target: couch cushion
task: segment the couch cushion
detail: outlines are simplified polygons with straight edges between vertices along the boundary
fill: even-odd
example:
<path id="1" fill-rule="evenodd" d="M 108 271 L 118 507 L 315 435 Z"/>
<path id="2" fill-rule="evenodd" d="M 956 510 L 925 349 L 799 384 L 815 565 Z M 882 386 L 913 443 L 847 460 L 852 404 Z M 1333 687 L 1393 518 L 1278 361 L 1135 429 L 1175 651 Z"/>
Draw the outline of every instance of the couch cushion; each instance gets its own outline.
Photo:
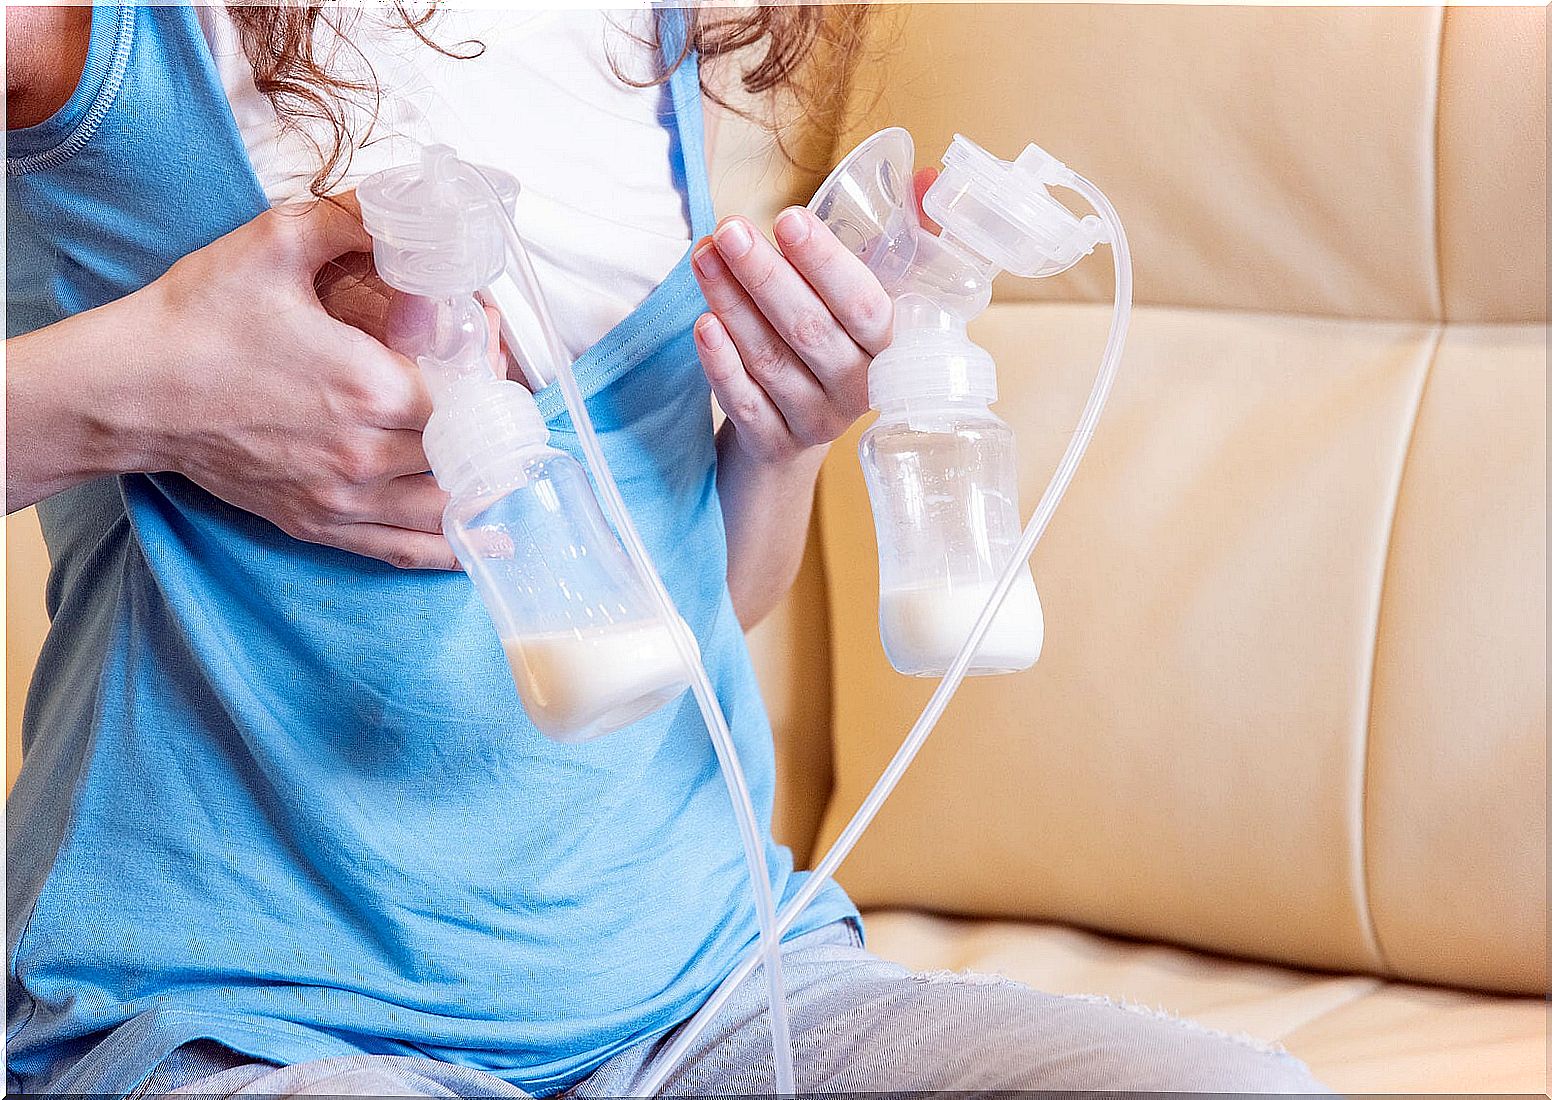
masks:
<path id="1" fill-rule="evenodd" d="M 1365 787 L 1365 867 L 1378 948 L 1394 972 L 1437 982 L 1528 990 L 1545 988 L 1546 850 L 1546 329 L 1535 327 L 1448 326 L 1436 350 L 1398 493 L 1377 633 Z"/>
<path id="2" fill-rule="evenodd" d="M 1142 307 L 1136 314 L 1125 364 L 1085 465 L 1033 560 L 1048 620 L 1045 655 L 1031 672 L 971 681 L 839 878 L 861 904 L 1052 920 L 1278 962 L 1529 992 L 1544 984 L 1544 624 L 1544 332 L 1511 326 L 1441 332 L 1438 327 Z M 828 462 L 820 495 L 834 662 L 835 792 L 820 843 L 832 840 L 878 775 L 934 685 L 894 674 L 877 640 L 876 542 L 851 439 Z M 973 331 L 999 362 L 1002 412 L 1018 433 L 1026 515 L 1076 423 L 1109 313 L 1099 305 L 1011 303 L 994 306 Z"/>
<path id="3" fill-rule="evenodd" d="M 915 969 L 971 970 L 1001 974 L 1050 992 L 1103 995 L 1146 1007 L 1164 1009 L 1209 1027 L 1279 1043 L 1307 1062 L 1318 1077 L 1333 1088 L 1352 1093 L 1545 1092 L 1546 1008 L 1543 1000 L 1456 992 L 1388 982 L 1375 978 L 1323 974 L 1227 960 L 1184 950 L 1113 939 L 1062 927 L 1041 924 L 947 919 L 897 911 L 874 911 L 864 915 L 869 948 Z"/>
<path id="4" fill-rule="evenodd" d="M 1533 321 L 1547 318 L 1547 122 L 1546 11 L 1544 5 L 1519 8 L 1451 6 L 1445 9 L 1440 42 L 1437 169 L 1438 245 L 1444 316 L 1452 320 L 1495 321 Z"/>

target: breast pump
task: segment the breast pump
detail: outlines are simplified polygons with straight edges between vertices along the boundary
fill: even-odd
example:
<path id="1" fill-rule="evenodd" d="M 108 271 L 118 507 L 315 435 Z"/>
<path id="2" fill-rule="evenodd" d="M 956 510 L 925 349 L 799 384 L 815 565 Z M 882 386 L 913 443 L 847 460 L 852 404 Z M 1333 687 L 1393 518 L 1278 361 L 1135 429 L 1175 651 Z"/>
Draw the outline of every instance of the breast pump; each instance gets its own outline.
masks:
<path id="1" fill-rule="evenodd" d="M 1032 144 L 1010 165 L 959 135 L 943 157 L 943 171 L 922 198 L 924 211 L 942 228 L 937 236 L 922 230 L 910 195 L 914 148 L 908 132 L 895 127 L 876 135 L 845 160 L 818 190 L 810 209 L 877 274 L 895 301 L 893 342 L 874 359 L 868 375 L 870 404 L 880 416 L 860 441 L 860 457 L 874 513 L 879 555 L 881 637 L 886 654 L 898 672 L 942 677 L 1016 547 L 1021 527 L 1013 433 L 988 407 L 998 396 L 993 358 L 967 337 L 966 324 L 990 304 L 993 279 L 1001 269 L 1032 278 L 1066 271 L 1105 238 L 1099 217 L 1077 218 L 1050 196 L 1044 184 L 1056 181 L 1057 164 Z M 970 675 L 1019 671 L 1036 662 L 1043 643 L 1043 615 L 1029 569 L 1023 567 L 969 668 Z"/>
<path id="2" fill-rule="evenodd" d="M 909 185 L 915 166 L 914 144 L 906 130 L 891 127 L 868 138 L 843 159 L 816 192 L 808 207 L 881 281 L 896 305 L 894 338 L 869 369 L 870 402 L 881 414 L 859 445 L 873 508 L 880 555 L 880 628 L 887 655 L 899 672 L 943 677 L 874 786 L 800 888 L 778 913 L 777 935 L 785 934 L 850 854 L 924 744 L 967 674 L 1015 671 L 1033 664 L 1042 648 L 1043 624 L 1028 562 L 1087 449 L 1119 368 L 1131 311 L 1132 271 L 1128 241 L 1115 208 L 1097 187 L 1033 144 L 1007 163 L 958 135 L 943 158 L 943 171 L 922 199 L 925 212 L 943 228 L 941 237 L 925 231 L 917 218 Z M 1031 278 L 1065 272 L 1102 242 L 1111 247 L 1114 272 L 1114 308 L 1099 369 L 1077 426 L 1029 521 L 1017 535 L 1017 493 L 1011 431 L 988 410 L 996 394 L 993 361 L 966 336 L 965 325 L 990 302 L 990 283 L 1000 269 Z M 632 1094 L 657 1095 L 760 960 L 751 952 L 631 1085 Z M 1048 192 L 1052 185 L 1076 191 L 1096 213 L 1079 220 Z M 777 1091 L 782 1092 L 784 1049 L 775 1050 Z"/>
<path id="3" fill-rule="evenodd" d="M 759 923 L 760 941 L 631 1084 L 633 1095 L 657 1095 L 732 995 L 757 968 L 765 971 L 776 1093 L 796 1095 L 779 944 L 856 844 L 927 739 L 965 675 L 1026 669 L 1038 658 L 1044 631 L 1028 561 L 1086 450 L 1119 364 L 1132 299 L 1127 241 L 1114 209 L 1099 190 L 1033 145 L 1010 164 L 957 136 L 923 205 L 943 235 L 921 229 L 909 191 L 915 153 L 909 134 L 895 127 L 863 141 L 820 187 L 809 207 L 877 275 L 896 302 L 895 335 L 869 371 L 870 402 L 881 414 L 860 445 L 879 540 L 881 632 L 890 661 L 903 673 L 943 677 L 878 782 L 794 897 L 776 913 L 758 822 L 726 721 L 693 639 L 650 559 L 617 489 L 512 217 L 518 185 L 507 175 L 466 164 L 444 147 L 428 147 L 419 163 L 375 175 L 357 189 L 380 275 L 401 293 L 397 343 L 425 372 L 435 408 L 424 439 L 433 472 L 452 497 L 444 520 L 448 537 L 479 591 L 509 655 L 524 707 L 540 729 L 562 740 L 595 736 L 644 715 L 690 687 L 706 723 L 735 809 Z M 985 308 L 998 270 L 1039 278 L 1066 270 L 1102 242 L 1112 246 L 1116 303 L 1098 377 L 1056 472 L 1020 535 L 1012 431 L 988 408 L 997 395 L 992 358 L 967 338 L 965 324 Z M 580 465 L 547 443 L 547 431 L 528 390 L 491 372 L 480 292 L 505 272 L 521 293 L 502 296 L 503 311 L 526 311 L 507 331 L 531 386 L 558 383 L 599 493 L 596 501 Z M 579 672 L 605 662 L 633 668 L 628 684 L 589 685 Z M 1048 186 L 1073 188 L 1098 214 L 1078 219 L 1049 194 Z"/>
<path id="4" fill-rule="evenodd" d="M 579 462 L 549 445 L 549 431 L 528 388 L 493 371 L 485 312 L 475 294 L 507 273 L 509 248 L 499 225 L 515 204 L 519 186 L 511 176 L 488 169 L 476 177 L 444 147 L 430 147 L 420 163 L 378 173 L 357 188 L 364 222 L 373 237 L 375 265 L 382 279 L 399 292 L 390 305 L 389 343 L 421 367 L 435 407 L 422 438 L 427 458 L 440 485 L 450 494 L 443 531 L 481 596 L 502 641 L 523 706 L 538 730 L 559 741 L 582 741 L 619 728 L 652 712 L 688 688 L 689 672 L 675 651 L 668 623 L 606 524 Z M 523 362 L 545 363 L 547 349 L 528 347 Z"/>
<path id="5" fill-rule="evenodd" d="M 444 533 L 482 598 L 507 654 L 521 702 L 537 729 L 559 741 L 583 741 L 640 719 L 690 688 L 705 721 L 731 798 L 751 882 L 766 973 L 780 1088 L 792 1093 L 790 1050 L 774 901 L 759 822 L 727 723 L 693 634 L 678 613 L 619 493 L 513 216 L 520 187 L 509 174 L 465 163 L 446 146 L 430 145 L 418 162 L 378 173 L 362 182 L 356 192 L 380 277 L 397 292 L 390 306 L 389 342 L 421 367 L 434 407 L 422 439 L 432 472 L 450 497 L 443 519 Z M 549 431 L 528 388 L 497 373 L 490 354 L 490 335 L 478 293 L 505 279 L 503 332 L 534 390 L 557 382 L 617 538 L 610 531 L 580 463 L 549 444 Z"/>

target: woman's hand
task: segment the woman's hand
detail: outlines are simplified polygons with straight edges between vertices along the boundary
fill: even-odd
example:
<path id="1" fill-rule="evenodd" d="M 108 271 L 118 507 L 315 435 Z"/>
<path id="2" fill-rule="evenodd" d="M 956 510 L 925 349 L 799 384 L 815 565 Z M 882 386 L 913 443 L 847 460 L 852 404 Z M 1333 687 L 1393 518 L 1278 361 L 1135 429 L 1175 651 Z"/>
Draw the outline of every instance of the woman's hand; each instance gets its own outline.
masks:
<path id="1" fill-rule="evenodd" d="M 801 564 L 819 465 L 829 447 L 867 408 L 867 372 L 873 358 L 892 338 L 892 302 L 872 273 L 807 210 L 792 207 L 776 218 L 774 246 L 744 218 L 727 218 L 693 253 L 694 270 L 711 310 L 695 323 L 695 344 L 705 373 L 728 420 L 718 433 L 718 490 L 728 538 L 728 584 L 735 610 L 746 629 L 764 617 L 788 590 Z M 937 173 L 923 169 L 913 180 L 917 202 Z"/>
<path id="2" fill-rule="evenodd" d="M 743 217 L 728 218 L 691 255 L 696 275 L 711 310 L 699 318 L 693 331 L 699 359 L 727 420 L 718 433 L 717 483 L 728 543 L 728 587 L 736 615 L 747 630 L 772 610 L 796 577 L 805 544 L 819 465 L 829 446 L 867 407 L 867 370 L 874 354 L 889 342 L 892 324 L 892 302 L 871 272 L 807 211 L 794 207 L 777 216 L 774 246 Z"/>
<path id="3" fill-rule="evenodd" d="M 693 266 L 710 309 L 695 325 L 695 345 L 718 402 L 734 427 L 741 448 L 760 461 L 781 463 L 840 437 L 867 408 L 867 368 L 892 337 L 893 303 L 872 273 L 808 210 L 793 206 L 774 220 L 775 247 L 745 217 L 727 217 L 693 252 Z M 917 216 L 931 233 L 937 228 L 921 211 L 921 198 L 937 176 L 936 169 L 917 170 L 912 180 Z"/>
<path id="4" fill-rule="evenodd" d="M 781 212 L 774 224 L 774 247 L 745 217 L 724 218 L 711 238 L 697 246 L 692 261 L 701 287 L 711 309 L 695 323 L 695 343 L 705 374 L 744 451 L 763 462 L 781 464 L 833 441 L 867 409 L 867 369 L 874 355 L 889 342 L 893 304 L 871 271 L 807 210 L 795 207 Z"/>
<path id="5" fill-rule="evenodd" d="M 337 257 L 361 255 L 371 246 L 351 197 L 276 209 L 181 259 L 160 278 L 130 296 L 8 342 L 12 443 L 8 456 L 8 508 L 18 507 L 89 477 L 110 473 L 171 471 L 185 475 L 227 502 L 264 517 L 297 538 L 368 555 L 402 567 L 456 568 L 455 558 L 439 530 L 445 496 L 429 476 L 420 438 L 431 406 L 417 367 L 363 331 L 328 315 L 315 290 L 315 277 Z"/>
<path id="6" fill-rule="evenodd" d="M 163 394 L 160 421 L 152 426 L 163 467 L 183 474 L 228 502 L 264 517 L 295 537 L 360 553 L 403 567 L 456 568 L 455 558 L 440 531 L 446 496 L 427 473 L 421 435 L 432 408 L 418 368 L 362 329 L 329 316 L 314 287 L 320 271 L 342 256 L 363 282 L 364 302 L 386 301 L 360 264 L 371 245 L 351 196 L 271 211 L 180 261 L 148 290 L 169 331 L 179 334 L 174 355 L 151 388 Z"/>

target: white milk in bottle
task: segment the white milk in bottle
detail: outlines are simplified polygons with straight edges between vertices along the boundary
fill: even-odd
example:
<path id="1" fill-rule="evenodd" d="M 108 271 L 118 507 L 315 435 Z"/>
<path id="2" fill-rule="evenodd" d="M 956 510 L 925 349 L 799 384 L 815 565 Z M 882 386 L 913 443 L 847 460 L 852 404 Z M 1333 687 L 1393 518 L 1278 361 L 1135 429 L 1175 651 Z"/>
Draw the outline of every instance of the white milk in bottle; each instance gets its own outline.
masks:
<path id="1" fill-rule="evenodd" d="M 516 686 L 529 718 L 543 734 L 561 740 L 580 739 L 626 725 L 648 714 L 686 689 L 686 673 L 668 628 L 661 619 L 648 619 L 612 625 L 524 635 L 503 641 Z"/>
<path id="2" fill-rule="evenodd" d="M 990 581 L 953 586 L 942 584 L 889 588 L 881 591 L 880 620 L 889 660 L 898 670 L 917 675 L 941 674 L 960 649 L 995 586 Z M 1039 658 L 1043 641 L 1043 615 L 1033 580 L 1027 569 L 1018 575 L 969 667 L 972 673 L 993 673 L 1026 669 Z"/>

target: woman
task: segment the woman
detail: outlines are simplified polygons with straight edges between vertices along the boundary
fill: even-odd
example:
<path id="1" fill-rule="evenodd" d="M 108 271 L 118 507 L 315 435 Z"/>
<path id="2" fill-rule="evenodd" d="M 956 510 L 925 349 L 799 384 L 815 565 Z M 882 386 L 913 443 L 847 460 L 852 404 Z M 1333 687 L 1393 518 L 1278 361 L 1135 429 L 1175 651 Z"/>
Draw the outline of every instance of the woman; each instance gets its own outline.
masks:
<path id="1" fill-rule="evenodd" d="M 321 19 L 315 9 L 14 9 L 9 18 L 8 509 L 37 502 L 50 548 L 52 630 L 29 698 L 26 763 L 9 805 L 9 1085 L 18 1091 L 628 1095 L 664 1039 L 694 1012 L 757 937 L 738 842 L 712 749 L 688 698 L 600 742 L 568 747 L 548 742 L 522 717 L 499 645 L 437 529 L 443 502 L 419 445 L 429 401 L 414 367 L 385 348 L 364 235 L 348 193 L 355 180 L 435 139 L 525 180 L 524 226 L 624 493 L 706 659 L 767 820 L 774 784 L 771 741 L 740 631 L 772 607 L 795 573 L 824 448 L 863 410 L 865 368 L 889 335 L 889 302 L 871 276 L 801 209 L 777 219 L 774 246 L 744 218 L 713 222 L 704 168 L 698 55 L 728 63 L 752 44 L 754 87 L 792 80 L 823 14 L 778 7 L 714 21 L 695 12 L 609 19 L 598 13 Z M 1288 1056 L 1104 1003 L 1046 996 L 1010 982 L 923 979 L 864 952 L 853 907 L 832 885 L 789 934 L 786 968 L 802 1088 L 829 1091 L 1000 1088 L 1316 1091 Z M 671 1083 L 687 1093 L 769 1092 L 770 1057 L 759 983 L 748 984 Z M 768 844 L 777 896 L 799 888 L 787 851 Z M 573 443 L 555 394 L 540 393 L 559 443 Z M 712 434 L 712 393 L 730 418 Z"/>

